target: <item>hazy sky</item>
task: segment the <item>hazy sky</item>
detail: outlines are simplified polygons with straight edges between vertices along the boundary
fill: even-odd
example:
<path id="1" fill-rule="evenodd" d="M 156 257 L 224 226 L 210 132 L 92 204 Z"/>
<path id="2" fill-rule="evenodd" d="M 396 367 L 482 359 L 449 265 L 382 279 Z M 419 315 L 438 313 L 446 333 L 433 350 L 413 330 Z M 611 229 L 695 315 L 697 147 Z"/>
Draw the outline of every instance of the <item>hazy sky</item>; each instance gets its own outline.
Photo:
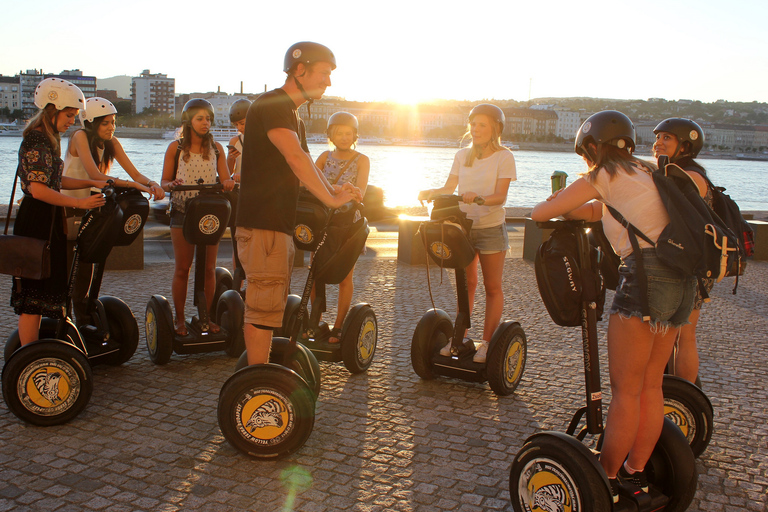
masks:
<path id="1" fill-rule="evenodd" d="M 436 98 L 467 100 L 581 96 L 629 99 L 653 98 L 768 102 L 768 1 L 740 0 L 554 1 L 538 0 L 533 2 L 482 0 L 472 2 L 403 0 L 347 2 L 266 1 L 254 0 L 197 1 L 134 0 L 130 2 L 79 0 L 4 3 L 0 29 L 4 39 L 0 51 L 0 74 L 9 75 L 35 68 L 54 73 L 75 68 L 99 78 L 138 74 L 145 69 L 175 78 L 177 93 L 210 91 L 239 92 L 241 80 L 247 93 L 283 85 L 282 61 L 287 48 L 296 41 L 309 40 L 327 44 L 336 54 L 338 66 L 327 94 L 354 100 L 393 100 L 406 102 Z"/>

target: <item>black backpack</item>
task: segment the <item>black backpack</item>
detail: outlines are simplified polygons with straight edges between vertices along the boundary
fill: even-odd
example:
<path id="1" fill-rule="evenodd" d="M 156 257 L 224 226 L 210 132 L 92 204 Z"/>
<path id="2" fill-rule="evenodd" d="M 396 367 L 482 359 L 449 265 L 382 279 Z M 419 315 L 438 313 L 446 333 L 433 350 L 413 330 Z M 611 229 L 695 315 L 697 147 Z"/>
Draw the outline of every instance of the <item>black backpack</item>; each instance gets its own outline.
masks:
<path id="1" fill-rule="evenodd" d="M 637 236 L 654 246 L 660 260 L 683 275 L 698 277 L 699 288 L 705 300 L 709 299 L 701 283 L 702 278 L 713 278 L 718 281 L 729 275 L 737 275 L 743 258 L 737 237 L 730 229 L 707 205 L 701 197 L 694 181 L 677 165 L 667 163 L 667 157 L 660 157 L 658 170 L 652 173 L 653 180 L 671 221 L 662 231 L 655 243 L 625 219 L 615 208 L 608 206 L 608 210 L 628 231 L 634 254 L 638 254 L 637 263 L 639 275 L 645 276 Z M 645 319 L 650 318 L 647 300 L 643 300 L 643 315 Z M 646 280 L 641 278 L 641 287 L 646 288 Z M 643 298 L 648 294 L 643 289 Z"/>
<path id="2" fill-rule="evenodd" d="M 535 272 L 540 295 L 552 319 L 557 325 L 571 327 L 581 325 L 581 310 L 583 301 L 593 302 L 597 304 L 597 318 L 601 320 L 605 299 L 605 288 L 598 266 L 598 250 L 590 243 L 591 269 L 586 269 L 580 264 L 576 229 L 583 229 L 564 222 L 552 232 L 548 240 L 541 244 L 535 258 Z"/>

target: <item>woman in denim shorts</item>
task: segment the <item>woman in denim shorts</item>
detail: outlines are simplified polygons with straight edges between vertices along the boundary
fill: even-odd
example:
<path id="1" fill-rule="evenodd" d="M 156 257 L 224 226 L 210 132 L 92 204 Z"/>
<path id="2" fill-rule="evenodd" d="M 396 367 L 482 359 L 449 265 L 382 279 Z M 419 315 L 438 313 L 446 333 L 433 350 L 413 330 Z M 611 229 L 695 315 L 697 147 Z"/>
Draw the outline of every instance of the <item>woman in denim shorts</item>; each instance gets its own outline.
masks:
<path id="1" fill-rule="evenodd" d="M 617 111 L 602 111 L 588 118 L 577 132 L 575 148 L 590 168 L 584 176 L 535 207 L 531 214 L 532 220 L 543 221 L 558 216 L 595 222 L 602 219 L 605 234 L 622 260 L 619 283 L 610 311 L 607 336 L 612 398 L 607 418 L 600 461 L 609 479 L 614 502 L 618 501 L 618 477 L 633 483 L 647 492 L 648 485 L 644 469 L 660 435 L 664 417 L 662 385 L 664 370 L 680 327 L 688 322 L 695 295 L 695 278 L 681 275 L 659 261 L 651 245 L 639 240 L 645 275 L 638 274 L 636 258 L 624 227 L 616 221 L 603 205 L 611 206 L 654 241 L 670 220 L 650 174 L 654 165 L 632 156 L 635 144 L 635 128 L 627 116 Z M 642 314 L 644 299 L 640 279 L 646 279 L 649 318 Z"/>
<path id="2" fill-rule="evenodd" d="M 504 114 L 500 108 L 489 104 L 481 104 L 472 109 L 469 116 L 468 130 L 464 137 L 471 136 L 472 145 L 459 151 L 456 155 L 446 184 L 442 188 L 420 191 L 419 200 L 428 200 L 437 195 L 452 194 L 457 188 L 463 202 L 461 208 L 474 223 L 469 235 L 477 256 L 466 269 L 470 311 L 471 316 L 478 279 L 478 262 L 482 269 L 486 295 L 486 307 L 482 340 L 473 357 L 474 362 L 485 363 L 488 344 L 500 322 L 504 305 L 502 286 L 502 276 L 506 252 L 509 246 L 506 228 L 506 213 L 504 208 L 510 182 L 516 179 L 515 161 L 511 151 L 501 145 L 500 138 L 504 125 Z M 441 355 L 450 355 L 450 342 L 441 351 Z M 475 204 L 476 198 L 482 198 L 481 204 Z"/>

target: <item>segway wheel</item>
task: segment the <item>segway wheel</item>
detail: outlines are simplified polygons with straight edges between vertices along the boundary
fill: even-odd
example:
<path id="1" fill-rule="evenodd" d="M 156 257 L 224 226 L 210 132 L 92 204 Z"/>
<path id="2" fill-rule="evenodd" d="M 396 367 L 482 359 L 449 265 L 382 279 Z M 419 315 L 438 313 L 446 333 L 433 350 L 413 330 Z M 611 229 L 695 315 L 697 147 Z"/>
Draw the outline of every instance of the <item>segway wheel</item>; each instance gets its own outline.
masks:
<path id="1" fill-rule="evenodd" d="M 596 457 L 584 446 L 574 438 L 558 432 L 543 432 L 529 438 L 518 453 L 512 465 L 510 473 L 509 489 L 513 510 L 520 512 L 529 512 L 535 510 L 586 512 L 584 511 L 607 512 L 612 511 L 612 501 L 607 479 L 600 468 Z"/>
<path id="2" fill-rule="evenodd" d="M 173 316 L 170 305 L 164 296 L 157 295 L 153 295 L 147 305 L 145 313 L 145 322 L 146 342 L 149 355 L 153 363 L 160 365 L 167 364 L 170 360 L 173 350 L 173 339 L 175 334 L 173 327 Z"/>
<path id="3" fill-rule="evenodd" d="M 281 327 L 273 331 L 273 337 L 282 337 L 289 338 L 293 335 L 296 326 L 295 323 L 297 320 L 301 302 L 301 297 L 291 293 L 287 298 L 286 306 L 284 312 L 283 319 Z"/>
<path id="4" fill-rule="evenodd" d="M 693 500 L 698 483 L 695 459 L 687 441 L 680 430 L 670 419 L 665 418 L 661 435 L 647 464 L 645 469 L 649 484 L 656 488 L 668 497 L 669 501 L 664 508 L 665 512 L 685 511 Z"/>
<path id="5" fill-rule="evenodd" d="M 445 311 L 438 309 L 431 309 L 419 321 L 413 335 L 411 349 L 411 360 L 414 370 L 419 377 L 426 380 L 434 379 L 436 375 L 432 369 L 432 360 L 442 347 L 450 342 L 453 331 L 452 321 Z"/>
<path id="6" fill-rule="evenodd" d="M 710 441 L 714 429 L 713 414 L 713 408 L 709 400 L 702 390 L 684 379 L 665 374 L 662 387 L 664 396 L 664 404 L 665 416 L 678 426 L 687 440 L 695 457 L 699 457 L 706 449 Z"/>
<path id="7" fill-rule="evenodd" d="M 215 273 L 216 285 L 212 304 L 214 308 L 218 306 L 220 297 L 225 291 L 233 289 L 233 279 L 231 273 L 225 267 L 215 267 Z M 217 317 L 218 313 L 217 311 L 211 311 L 211 317 Z"/>
<path id="8" fill-rule="evenodd" d="M 67 343 L 52 339 L 42 339 L 29 344 L 16 351 L 8 360 L 2 372 L 3 397 L 10 411 L 20 419 L 37 426 L 51 426 L 65 423 L 73 419 L 88 405 L 93 389 L 92 372 L 86 356 L 79 350 Z"/>
<path id="9" fill-rule="evenodd" d="M 239 357 L 245 349 L 243 329 L 244 313 L 244 304 L 242 298 L 238 292 L 233 290 L 226 290 L 220 297 L 216 309 L 216 320 L 219 326 L 226 331 L 228 336 L 227 343 L 225 350 L 230 357 Z"/>
<path id="10" fill-rule="evenodd" d="M 59 320 L 46 317 L 42 317 L 39 332 L 39 339 L 56 339 L 56 334 Z M 77 348 L 85 348 L 78 330 L 69 318 L 67 320 L 67 326 L 64 338 L 58 341 L 63 341 Z M 8 361 L 13 353 L 22 346 L 21 344 L 17 328 L 8 336 L 4 349 L 4 360 Z"/>
<path id="11" fill-rule="evenodd" d="M 524 331 L 518 322 L 507 321 L 498 327 L 490 344 L 487 360 L 487 376 L 490 387 L 497 395 L 506 396 L 514 392 L 522 378 L 527 356 L 527 343 Z"/>
<path id="12" fill-rule="evenodd" d="M 223 435 L 236 450 L 258 459 L 275 459 L 287 456 L 303 446 L 313 430 L 315 413 L 315 397 L 305 381 L 294 371 L 278 365 L 266 364 L 249 366 L 237 372 L 226 381 L 220 392 L 218 408 L 218 422 Z"/>
<path id="13" fill-rule="evenodd" d="M 362 304 L 354 307 L 348 315 L 342 331 L 341 346 L 342 359 L 346 368 L 354 374 L 366 371 L 372 362 L 377 347 L 377 323 L 376 316 L 372 308 L 367 304 Z"/>
<path id="14" fill-rule="evenodd" d="M 108 356 L 104 361 L 108 364 L 118 366 L 128 361 L 133 355 L 138 347 L 139 337 L 138 325 L 135 317 L 127 304 L 119 298 L 106 296 L 99 299 L 104 307 L 106 318 L 109 328 L 109 335 L 111 340 L 118 343 L 120 348 L 117 352 Z"/>

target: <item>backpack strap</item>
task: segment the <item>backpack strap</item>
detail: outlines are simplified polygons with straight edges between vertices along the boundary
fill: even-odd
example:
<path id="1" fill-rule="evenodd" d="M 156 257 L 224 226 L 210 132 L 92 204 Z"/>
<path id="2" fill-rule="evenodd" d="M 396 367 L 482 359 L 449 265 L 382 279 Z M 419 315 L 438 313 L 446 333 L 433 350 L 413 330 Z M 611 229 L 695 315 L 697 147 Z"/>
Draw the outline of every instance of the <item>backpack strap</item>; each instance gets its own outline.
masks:
<path id="1" fill-rule="evenodd" d="M 345 162 L 340 168 L 338 174 L 331 184 L 334 185 L 338 182 L 343 174 L 347 168 L 359 158 L 361 154 L 357 151 L 356 154 L 350 159 Z"/>
<path id="2" fill-rule="evenodd" d="M 633 252 L 636 256 L 636 261 L 639 279 L 638 280 L 642 296 L 642 321 L 651 321 L 648 299 L 647 282 L 641 248 L 637 239 L 637 234 L 647 242 L 655 247 L 655 244 L 644 234 L 638 230 L 621 215 L 616 209 L 611 206 L 606 204 L 608 210 L 614 218 L 626 228 L 628 232 L 628 237 L 633 248 Z"/>

